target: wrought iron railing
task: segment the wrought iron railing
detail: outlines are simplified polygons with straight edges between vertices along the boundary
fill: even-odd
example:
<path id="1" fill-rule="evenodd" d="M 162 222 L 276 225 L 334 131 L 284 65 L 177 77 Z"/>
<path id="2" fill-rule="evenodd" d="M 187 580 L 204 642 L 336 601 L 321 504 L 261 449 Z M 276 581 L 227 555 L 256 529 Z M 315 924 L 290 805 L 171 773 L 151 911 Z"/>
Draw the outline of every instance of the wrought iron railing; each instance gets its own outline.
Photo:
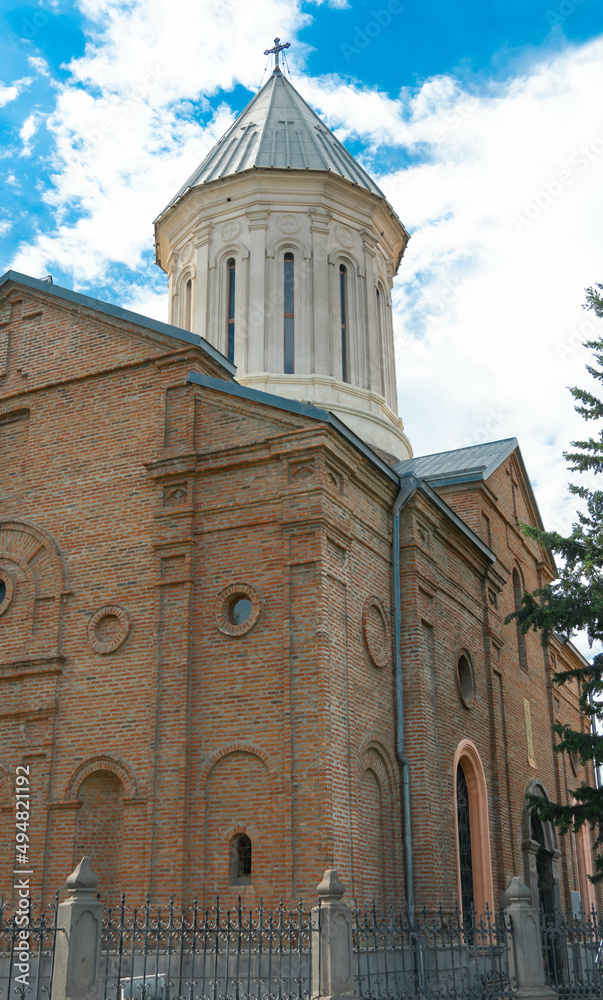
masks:
<path id="1" fill-rule="evenodd" d="M 25 1000 L 41 1000 L 50 994 L 54 965 L 57 929 L 58 893 L 48 906 L 40 907 L 28 901 L 27 909 L 19 909 L 15 913 L 15 906 L 0 899 L 0 996 L 5 1000 Z"/>
<path id="2" fill-rule="evenodd" d="M 542 914 L 541 921 L 544 966 L 547 983 L 563 998 L 603 998 L 603 925 L 594 910 L 589 914 L 575 915 L 571 913 Z"/>
<path id="3" fill-rule="evenodd" d="M 374 908 L 362 914 L 356 909 L 353 936 L 353 944 L 356 961 L 356 981 L 358 994 L 365 1000 L 405 1000 L 416 997 L 462 998 L 466 1000 L 506 1000 L 514 995 L 514 984 L 510 975 L 510 957 L 513 944 L 512 929 L 502 912 L 494 914 L 488 910 L 478 919 L 463 920 L 460 911 L 445 912 L 442 907 L 436 912 L 421 911 L 413 917 L 407 912 L 379 916 Z"/>
<path id="4" fill-rule="evenodd" d="M 125 1000 L 252 1000 L 306 1000 L 313 995 L 312 972 L 312 937 L 316 928 L 311 916 L 302 906 L 290 911 L 281 904 L 275 911 L 268 911 L 261 904 L 254 910 L 244 908 L 240 901 L 232 910 L 222 907 L 218 898 L 211 909 L 202 909 L 196 901 L 189 907 L 179 907 L 172 901 L 164 907 L 154 906 L 148 901 L 141 907 L 128 908 L 124 898 L 119 906 L 105 910 L 100 998 L 106 1000 L 121 996 Z"/>

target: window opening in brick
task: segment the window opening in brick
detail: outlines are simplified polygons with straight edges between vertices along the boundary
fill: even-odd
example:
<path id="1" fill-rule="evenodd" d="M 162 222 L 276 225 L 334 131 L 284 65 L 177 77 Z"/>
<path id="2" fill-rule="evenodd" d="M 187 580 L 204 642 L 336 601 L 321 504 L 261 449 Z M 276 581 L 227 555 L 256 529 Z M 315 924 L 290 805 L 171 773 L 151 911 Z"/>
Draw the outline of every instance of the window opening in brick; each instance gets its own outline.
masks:
<path id="1" fill-rule="evenodd" d="M 252 865 L 252 846 L 250 838 L 245 834 L 241 834 L 234 838 L 231 845 L 231 881 L 235 884 L 247 884 L 251 881 Z"/>
<path id="2" fill-rule="evenodd" d="M 2 604 L 5 598 L 7 590 L 6 584 L 4 580 L 0 578 L 0 605 Z"/>
<path id="3" fill-rule="evenodd" d="M 186 282 L 185 291 L 185 313 L 184 328 L 191 331 L 192 311 L 192 280 L 190 279 Z"/>
<path id="4" fill-rule="evenodd" d="M 348 364 L 348 313 L 347 290 L 347 268 L 342 264 L 339 269 L 340 312 L 341 344 L 342 376 L 343 381 L 349 381 Z"/>
<path id="5" fill-rule="evenodd" d="M 242 625 L 250 618 L 253 609 L 251 601 L 245 597 L 235 597 L 231 603 L 229 609 L 229 616 L 230 620 L 233 625 Z"/>
<path id="6" fill-rule="evenodd" d="M 518 619 L 515 619 L 516 625 L 518 652 L 518 656 L 520 665 L 524 670 L 528 671 L 528 666 L 525 636 L 521 629 Z M 522 606 L 523 586 L 518 570 L 514 568 L 512 577 L 513 583 L 514 605 L 515 611 L 521 610 Z"/>
<path id="7" fill-rule="evenodd" d="M 286 253 L 284 257 L 284 374 L 294 374 L 294 257 L 292 253 Z"/>
<path id="8" fill-rule="evenodd" d="M 231 257 L 227 262 L 227 286 L 228 290 L 227 295 L 227 356 L 229 361 L 234 363 L 235 333 L 235 299 L 236 269 L 235 260 Z"/>
<path id="9" fill-rule="evenodd" d="M 463 920 L 466 926 L 471 924 L 474 908 L 473 862 L 472 857 L 469 794 L 466 778 L 460 762 L 457 767 L 457 826 L 459 850 L 460 877 L 461 887 L 461 903 Z"/>

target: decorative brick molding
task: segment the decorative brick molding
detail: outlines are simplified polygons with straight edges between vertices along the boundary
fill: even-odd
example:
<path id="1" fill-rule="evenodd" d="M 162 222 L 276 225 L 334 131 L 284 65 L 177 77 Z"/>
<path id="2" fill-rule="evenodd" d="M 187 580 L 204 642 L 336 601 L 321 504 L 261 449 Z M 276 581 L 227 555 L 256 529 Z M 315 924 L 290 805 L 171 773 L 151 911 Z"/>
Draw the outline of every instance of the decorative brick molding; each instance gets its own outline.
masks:
<path id="1" fill-rule="evenodd" d="M 122 645 L 130 633 L 131 623 L 128 614 L 122 607 L 115 605 L 105 605 L 96 611 L 89 621 L 87 630 L 89 643 L 95 651 L 102 655 L 112 653 Z"/>
<path id="2" fill-rule="evenodd" d="M 14 592 L 15 587 L 14 580 L 7 571 L 0 567 L 0 580 L 4 582 L 5 586 L 5 591 L 4 596 L 0 602 L 0 615 L 2 615 L 8 608 L 11 602 Z"/>
<path id="3" fill-rule="evenodd" d="M 475 677 L 472 659 L 466 648 L 458 648 L 455 653 L 455 670 L 459 695 L 462 703 L 467 709 L 473 709 L 475 702 Z"/>
<path id="4" fill-rule="evenodd" d="M 270 756 L 267 752 L 251 743 L 243 742 L 232 742 L 227 745 L 213 752 L 200 772 L 197 785 L 197 794 L 203 794 L 208 776 L 218 761 L 224 757 L 234 753 L 245 753 L 258 758 L 262 761 L 272 779 L 277 778 L 278 774 L 276 767 Z"/>
<path id="5" fill-rule="evenodd" d="M 379 598 L 372 596 L 365 600 L 362 611 L 362 634 L 369 657 L 375 667 L 382 668 L 389 664 L 391 657 L 391 644 L 390 631 L 385 610 Z"/>
<path id="6" fill-rule="evenodd" d="M 224 634 L 233 637 L 238 637 L 244 635 L 254 627 L 260 616 L 263 605 L 263 601 L 258 591 L 249 584 L 237 582 L 223 589 L 217 596 L 214 607 L 215 620 L 218 630 Z M 247 598 L 251 602 L 252 610 L 248 619 L 239 625 L 234 624 L 229 617 L 229 610 L 236 598 Z"/>
<path id="7" fill-rule="evenodd" d="M 138 794 L 137 784 L 133 772 L 122 762 L 108 756 L 103 755 L 86 761 L 79 766 L 71 777 L 66 789 L 64 798 L 67 803 L 77 800 L 79 789 L 84 780 L 95 771 L 108 771 L 116 775 L 122 783 L 124 790 L 124 798 L 136 798 Z"/>

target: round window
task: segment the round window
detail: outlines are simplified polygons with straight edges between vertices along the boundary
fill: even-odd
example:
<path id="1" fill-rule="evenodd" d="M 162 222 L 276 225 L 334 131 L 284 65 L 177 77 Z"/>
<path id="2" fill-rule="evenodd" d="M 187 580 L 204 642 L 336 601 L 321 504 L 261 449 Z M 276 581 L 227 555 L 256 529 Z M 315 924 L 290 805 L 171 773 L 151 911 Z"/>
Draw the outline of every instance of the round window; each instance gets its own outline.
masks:
<path id="1" fill-rule="evenodd" d="M 244 583 L 235 583 L 221 591 L 218 595 L 214 607 L 216 624 L 220 632 L 228 636 L 237 637 L 245 634 L 254 626 L 260 615 L 262 608 L 262 600 L 260 595 L 251 585 Z"/>
<path id="2" fill-rule="evenodd" d="M 457 678 L 460 696 L 463 703 L 467 708 L 471 708 L 474 704 L 475 696 L 473 669 L 470 661 L 467 655 L 461 654 L 457 663 Z"/>
<path id="3" fill-rule="evenodd" d="M 0 615 L 8 609 L 12 599 L 15 585 L 13 580 L 6 570 L 0 568 Z"/>
<path id="4" fill-rule="evenodd" d="M 245 624 L 251 616 L 253 608 L 252 603 L 247 597 L 235 597 L 230 605 L 229 614 L 230 621 L 233 625 L 238 626 Z"/>

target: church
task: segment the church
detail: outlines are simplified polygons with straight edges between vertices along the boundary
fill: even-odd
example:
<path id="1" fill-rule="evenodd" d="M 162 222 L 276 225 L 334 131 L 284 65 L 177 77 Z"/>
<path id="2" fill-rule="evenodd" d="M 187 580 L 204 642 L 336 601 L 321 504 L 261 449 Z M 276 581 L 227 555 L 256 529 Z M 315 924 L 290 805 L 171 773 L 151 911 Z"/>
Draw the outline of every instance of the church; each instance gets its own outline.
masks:
<path id="1" fill-rule="evenodd" d="M 29 774 L 31 881 L 38 899 L 49 900 L 84 854 L 90 854 L 103 900 L 170 899 L 276 904 L 279 899 L 312 903 L 325 868 L 337 869 L 352 900 L 394 906 L 499 907 L 511 875 L 523 876 L 536 904 L 590 909 L 595 901 L 588 832 L 559 836 L 528 813 L 528 792 L 565 802 L 585 774 L 576 759 L 553 752 L 552 722 L 581 726 L 577 688 L 552 686 L 554 673 L 585 661 L 571 643 L 522 633 L 505 621 L 527 592 L 557 576 L 551 555 L 521 533 L 519 522 L 542 523 L 516 438 L 416 457 L 398 415 L 391 294 L 410 236 L 384 194 L 281 73 L 277 39 L 273 74 L 155 221 L 156 260 L 169 280 L 169 324 L 9 270 L 0 281 L 0 892 L 11 899 L 15 850 L 15 775 L 19 766 Z"/>

